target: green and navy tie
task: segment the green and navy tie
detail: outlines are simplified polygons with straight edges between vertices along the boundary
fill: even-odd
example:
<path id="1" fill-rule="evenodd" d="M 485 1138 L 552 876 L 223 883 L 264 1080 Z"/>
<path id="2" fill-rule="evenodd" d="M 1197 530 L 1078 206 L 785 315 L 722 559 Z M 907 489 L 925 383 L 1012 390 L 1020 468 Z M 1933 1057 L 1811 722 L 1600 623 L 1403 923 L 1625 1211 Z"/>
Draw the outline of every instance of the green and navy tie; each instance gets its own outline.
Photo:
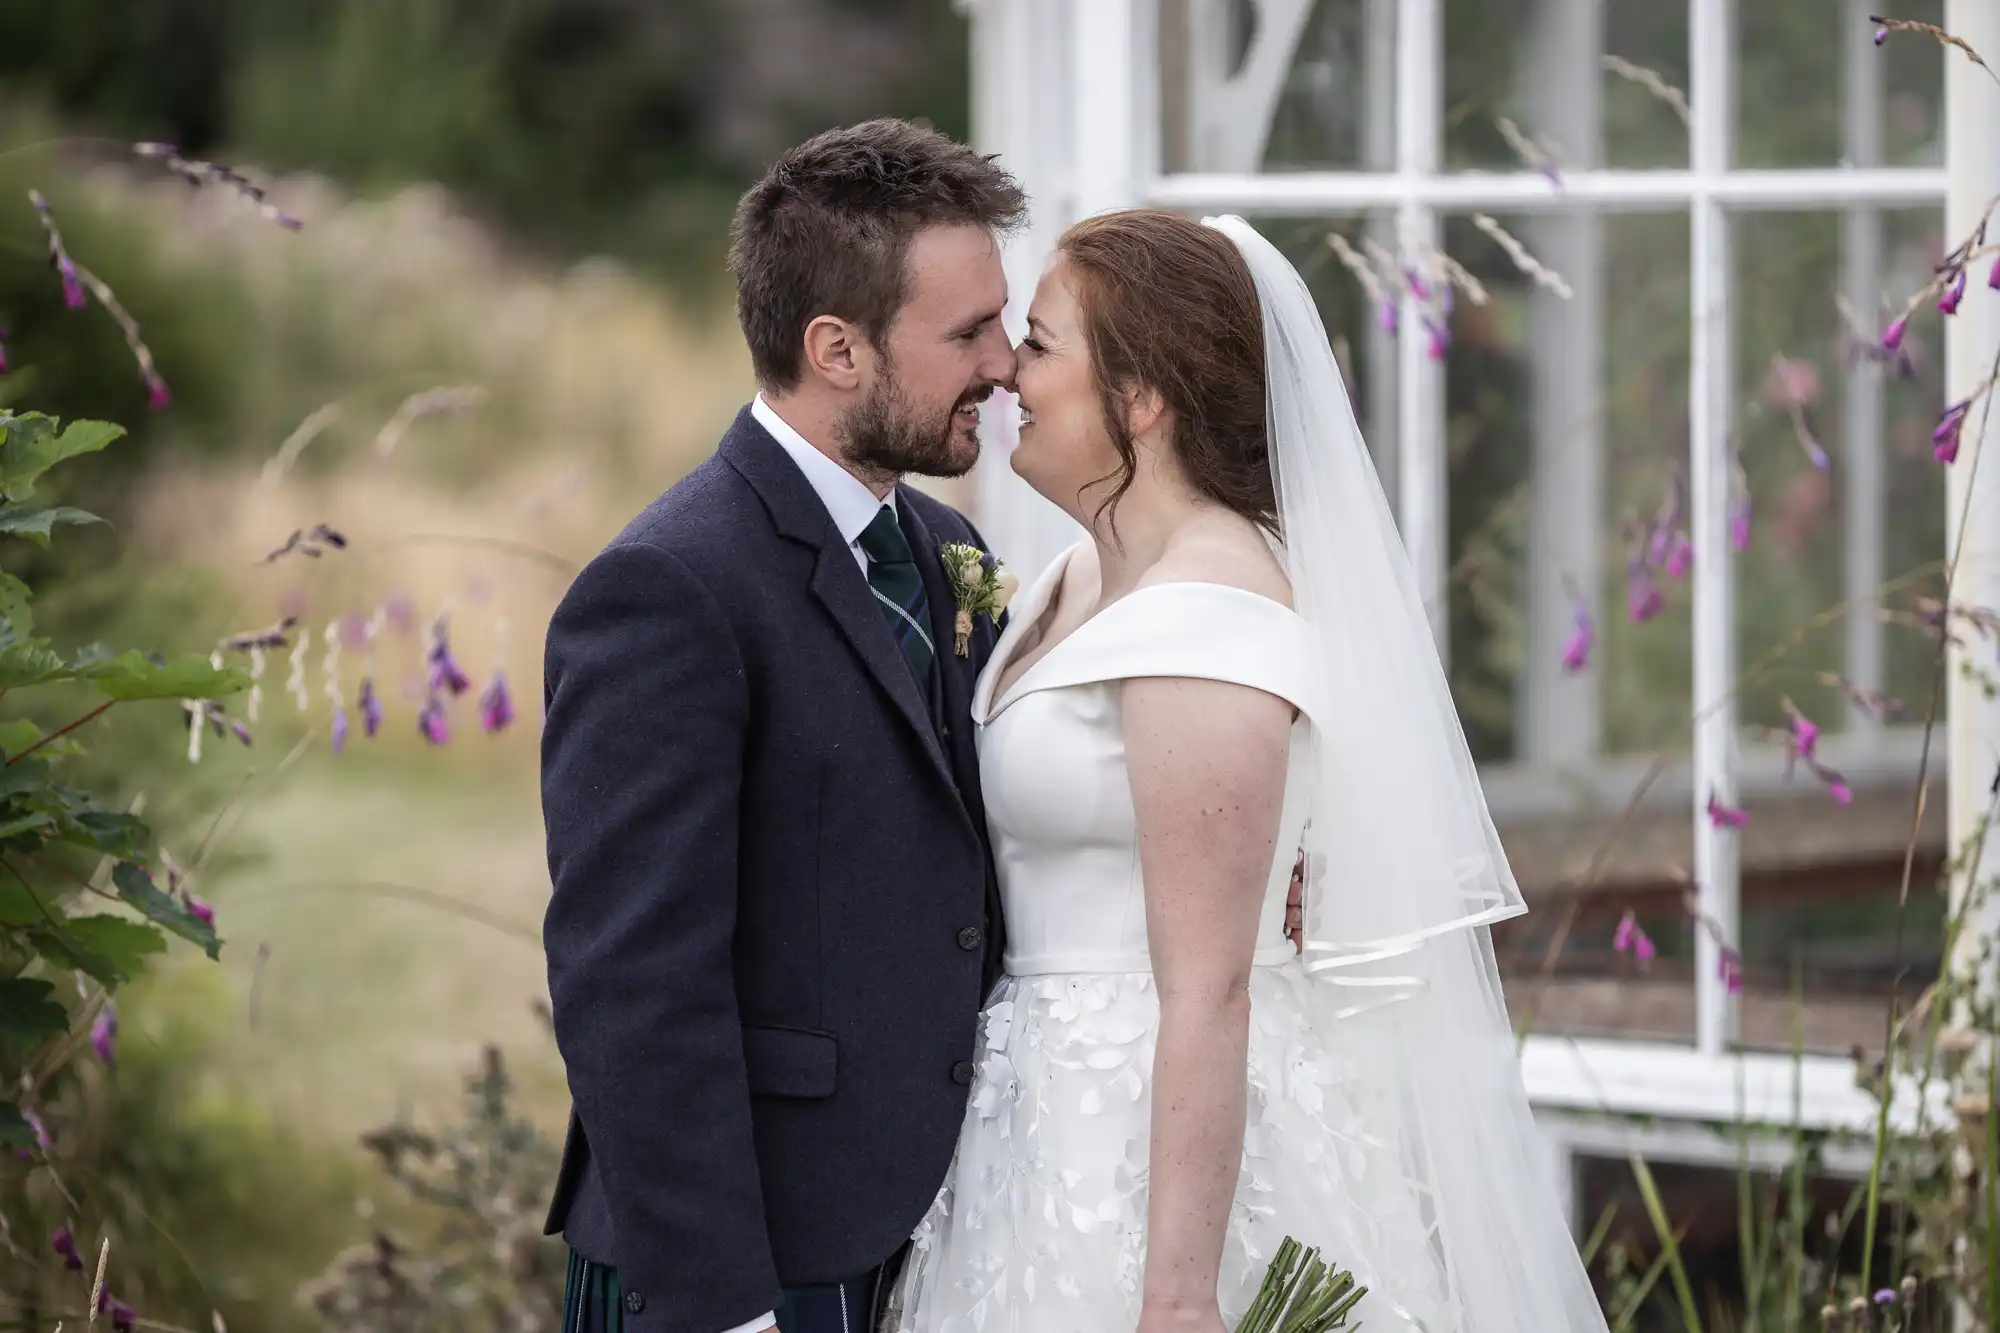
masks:
<path id="1" fill-rule="evenodd" d="M 934 654 L 927 595 L 909 543 L 897 519 L 893 506 L 884 505 L 859 537 L 859 544 L 870 561 L 867 576 L 874 598 L 921 690 L 929 698 Z"/>

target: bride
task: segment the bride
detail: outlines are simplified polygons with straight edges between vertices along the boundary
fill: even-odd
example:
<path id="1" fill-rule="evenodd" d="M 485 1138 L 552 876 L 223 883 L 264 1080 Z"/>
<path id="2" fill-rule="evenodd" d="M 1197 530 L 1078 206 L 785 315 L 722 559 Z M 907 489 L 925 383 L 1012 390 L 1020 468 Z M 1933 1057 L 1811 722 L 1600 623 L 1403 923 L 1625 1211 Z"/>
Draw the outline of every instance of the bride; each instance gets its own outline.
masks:
<path id="1" fill-rule="evenodd" d="M 1240 1319 L 1284 1236 L 1315 1246 L 1369 1289 L 1351 1320 L 1374 1330 L 1540 1333 L 1604 1329 L 1525 1101 L 1486 927 L 1525 910 L 1493 830 L 1406 562 L 1309 292 L 1283 256 L 1243 221 L 1133 210 L 1089 219 L 1066 233 L 1039 284 L 1020 356 L 1018 473 L 1089 532 L 1019 599 L 972 704 L 1010 951 L 983 1018 L 983 1046 L 950 1180 L 919 1228 L 884 1322 L 893 1333 L 1221 1333 Z M 1284 934 L 1285 890 L 1301 851 L 1306 868 L 1302 956 Z"/>

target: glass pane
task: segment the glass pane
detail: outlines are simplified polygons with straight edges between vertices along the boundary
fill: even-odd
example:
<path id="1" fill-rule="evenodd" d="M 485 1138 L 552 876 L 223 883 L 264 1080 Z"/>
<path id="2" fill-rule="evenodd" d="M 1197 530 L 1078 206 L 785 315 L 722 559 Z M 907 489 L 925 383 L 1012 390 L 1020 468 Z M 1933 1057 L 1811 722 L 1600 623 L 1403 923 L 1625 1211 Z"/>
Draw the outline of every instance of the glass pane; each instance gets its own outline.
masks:
<path id="1" fill-rule="evenodd" d="M 1568 219 L 1500 218 L 1501 229 L 1573 290 L 1567 301 L 1530 282 L 1498 239 L 1468 218 L 1447 220 L 1446 248 L 1486 290 L 1486 304 L 1457 299 L 1446 369 L 1450 524 L 1452 684 L 1469 740 L 1481 762 L 1536 758 L 1583 759 L 1600 750 L 1652 750 L 1684 739 L 1690 703 L 1688 601 L 1684 588 L 1668 590 L 1665 608 L 1639 625 L 1627 620 L 1624 529 L 1630 515 L 1652 510 L 1661 480 L 1685 450 L 1688 383 L 1688 228 L 1685 215 L 1614 215 Z M 1595 644 L 1586 671 L 1568 671 L 1562 661 L 1578 598 L 1597 606 Z"/>
<path id="2" fill-rule="evenodd" d="M 1687 131 L 1671 100 L 1687 88 L 1687 5 L 1612 4 L 1607 0 L 1445 0 L 1445 163 L 1451 168 L 1512 169 L 1553 164 L 1556 169 L 1684 167 L 1688 164 Z"/>
<path id="3" fill-rule="evenodd" d="M 1394 0 L 1296 0 L 1260 6 L 1247 0 L 1161 0 L 1161 158 L 1165 171 L 1243 172 L 1308 169 L 1385 170 L 1393 165 Z"/>
<path id="4" fill-rule="evenodd" d="M 1738 4 L 1737 163 L 1752 167 L 1829 166 L 1844 162 L 1859 165 L 1936 165 L 1942 163 L 1941 114 L 1944 58 L 1935 41 L 1916 34 L 1895 34 L 1879 49 L 1872 44 L 1868 14 L 1881 8 L 1861 0 L 1809 5 Z M 1891 10 L 1897 17 L 1935 24 L 1943 23 L 1943 0 L 1914 0 Z"/>
<path id="5" fill-rule="evenodd" d="M 1737 577 L 1739 654 L 1747 675 L 1738 700 L 1747 740 L 1767 740 L 1785 728 L 1787 700 L 1829 735 L 1819 757 L 1834 773 L 1871 738 L 1836 736 L 1875 719 L 1853 706 L 1842 682 L 1904 700 L 1917 720 L 1927 708 L 1936 660 L 1929 634 L 1907 623 L 1941 584 L 1928 567 L 1945 555 L 1945 468 L 1933 458 L 1929 435 L 1942 407 L 1940 315 L 1927 306 L 1912 322 L 1905 363 L 1850 358 L 1849 307 L 1866 326 L 1871 348 L 1888 300 L 1898 308 L 1930 279 L 1933 258 L 1945 248 L 1939 209 L 1741 215 L 1732 221 L 1736 283 L 1737 437 L 1756 520 Z M 1782 1048 L 1789 1032 L 1786 997 L 1796 977 L 1810 1016 L 1805 1037 L 1814 1050 L 1879 1049 L 1883 1011 L 1893 983 L 1896 904 L 1914 796 L 1914 777 L 1876 764 L 1845 782 L 1847 801 L 1835 801 L 1830 776 L 1802 770 L 1779 792 L 1752 797 L 1743 837 L 1745 986 L 1768 1013 L 1745 1008 L 1745 1042 Z M 1903 1000 L 1935 974 L 1943 946 L 1941 902 L 1928 890 L 1944 852 L 1942 819 L 1934 811 L 1922 835 L 1901 955 L 1912 967 Z M 1860 612 L 1804 632 L 1846 599 Z"/>
<path id="6" fill-rule="evenodd" d="M 1942 407 L 1940 316 L 1927 307 L 1913 319 L 1901 367 L 1862 358 L 1850 367 L 1850 309 L 1873 345 L 1890 301 L 1897 309 L 1930 279 L 1933 257 L 1944 250 L 1940 209 L 1741 214 L 1732 221 L 1736 284 L 1736 436 L 1754 519 L 1737 578 L 1739 653 L 1746 669 L 1783 650 L 1762 676 L 1746 681 L 1738 704 L 1746 728 L 1782 727 L 1787 697 L 1829 733 L 1844 728 L 1850 710 L 1839 686 L 1821 676 L 1843 673 L 1859 685 L 1904 699 L 1921 716 L 1931 685 L 1933 655 L 1925 633 L 1867 615 L 1865 603 L 1879 585 L 1899 581 L 1881 601 L 1887 611 L 1910 613 L 1938 589 L 1916 572 L 1944 556 L 1945 470 L 1933 457 L 1929 437 Z M 1864 601 L 1864 614 L 1791 644 L 1802 627 L 1849 596 Z"/>
<path id="7" fill-rule="evenodd" d="M 1337 235 L 1351 253 L 1362 254 L 1372 246 L 1390 246 L 1395 232 L 1387 215 L 1368 218 L 1310 219 L 1249 218 L 1253 225 L 1285 253 L 1314 294 L 1377 471 L 1394 510 L 1395 482 L 1395 349 L 1393 339 L 1381 329 L 1369 298 L 1342 263 L 1330 238 Z"/>

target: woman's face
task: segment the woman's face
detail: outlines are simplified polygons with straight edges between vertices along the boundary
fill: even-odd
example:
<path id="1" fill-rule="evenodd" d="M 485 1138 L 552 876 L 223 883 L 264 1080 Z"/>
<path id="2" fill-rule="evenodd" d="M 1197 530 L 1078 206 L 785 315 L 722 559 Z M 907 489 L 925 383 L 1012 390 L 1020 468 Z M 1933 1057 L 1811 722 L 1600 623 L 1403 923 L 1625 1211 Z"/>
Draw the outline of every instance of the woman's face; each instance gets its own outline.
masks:
<path id="1" fill-rule="evenodd" d="M 1120 467 L 1120 458 L 1105 427 L 1100 398 L 1084 332 L 1082 308 L 1073 291 L 1066 257 L 1059 251 L 1052 256 L 1040 280 L 1028 314 L 1029 332 L 1018 350 L 1017 395 L 1022 415 L 1018 445 L 1011 457 L 1012 467 L 1033 489 L 1088 526 Z"/>

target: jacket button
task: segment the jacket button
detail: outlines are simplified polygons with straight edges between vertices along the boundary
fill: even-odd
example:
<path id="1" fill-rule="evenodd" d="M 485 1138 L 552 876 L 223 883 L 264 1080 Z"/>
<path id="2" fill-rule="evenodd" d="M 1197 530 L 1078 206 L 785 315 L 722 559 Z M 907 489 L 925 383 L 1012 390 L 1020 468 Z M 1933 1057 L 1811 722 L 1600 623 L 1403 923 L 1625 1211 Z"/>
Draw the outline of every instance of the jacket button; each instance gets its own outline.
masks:
<path id="1" fill-rule="evenodd" d="M 977 927 L 969 926 L 957 931 L 956 941 L 961 950 L 970 951 L 978 949 L 983 941 L 982 931 Z"/>
<path id="2" fill-rule="evenodd" d="M 961 1086 L 969 1086 L 974 1076 L 974 1065 L 968 1061 L 959 1061 L 952 1066 L 951 1074 L 954 1082 Z"/>
<path id="3" fill-rule="evenodd" d="M 637 1315 L 643 1312 L 646 1303 L 642 1294 L 637 1290 L 626 1292 L 624 1299 L 624 1307 L 630 1314 Z"/>

